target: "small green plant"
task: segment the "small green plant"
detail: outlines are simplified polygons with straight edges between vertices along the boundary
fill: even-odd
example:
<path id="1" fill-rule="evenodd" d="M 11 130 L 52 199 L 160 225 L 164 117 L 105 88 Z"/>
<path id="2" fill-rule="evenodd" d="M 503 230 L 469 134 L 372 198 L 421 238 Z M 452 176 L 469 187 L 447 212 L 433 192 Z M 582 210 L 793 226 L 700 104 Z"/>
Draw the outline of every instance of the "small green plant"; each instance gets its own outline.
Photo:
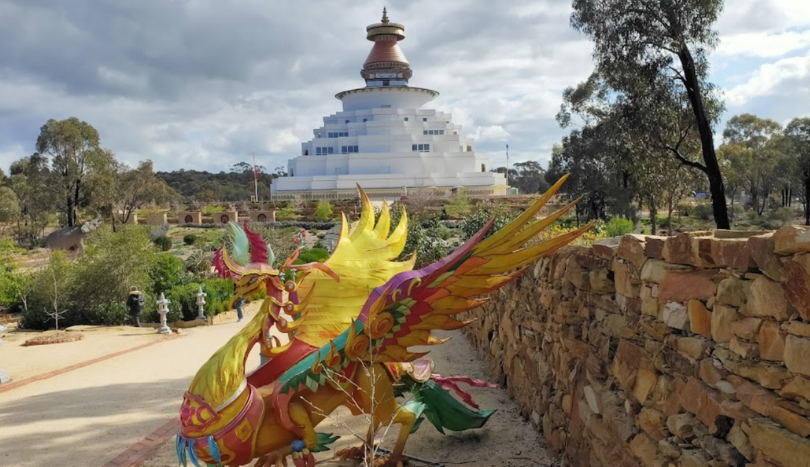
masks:
<path id="1" fill-rule="evenodd" d="M 329 256 L 328 251 L 322 248 L 311 248 L 301 254 L 295 262 L 295 264 L 304 264 L 314 262 L 323 262 L 327 260 Z"/>
<path id="2" fill-rule="evenodd" d="M 613 217 L 607 222 L 605 229 L 605 235 L 609 238 L 622 236 L 633 232 L 634 228 L 633 222 L 628 219 L 620 217 Z"/>
<path id="3" fill-rule="evenodd" d="M 161 235 L 153 240 L 153 243 L 159 247 L 162 251 L 166 252 L 171 250 L 172 246 L 172 241 L 169 237 L 165 235 Z"/>
<path id="4" fill-rule="evenodd" d="M 462 218 L 468 216 L 471 211 L 471 203 L 465 189 L 461 188 L 453 198 L 450 204 L 445 205 L 445 209 L 448 215 L 453 218 Z"/>
<path id="5" fill-rule="evenodd" d="M 694 208 L 694 215 L 702 220 L 708 221 L 713 219 L 713 212 L 711 204 L 707 203 L 698 203 Z"/>
<path id="6" fill-rule="evenodd" d="M 298 217 L 293 206 L 289 205 L 276 212 L 276 219 L 280 221 L 287 221 L 296 220 Z"/>
<path id="7" fill-rule="evenodd" d="M 190 246 L 194 244 L 197 239 L 197 236 L 193 234 L 188 234 L 183 237 L 183 243 L 186 245 Z"/>
<path id="8" fill-rule="evenodd" d="M 151 268 L 149 274 L 154 283 L 153 290 L 155 294 L 165 291 L 181 283 L 185 275 L 185 267 L 182 260 L 172 254 L 158 254 Z"/>
<path id="9" fill-rule="evenodd" d="M 207 205 L 203 207 L 202 211 L 203 215 L 207 216 L 211 216 L 217 213 L 225 211 L 223 210 L 225 209 L 220 206 L 216 205 Z"/>
<path id="10" fill-rule="evenodd" d="M 325 200 L 319 200 L 316 207 L 314 212 L 314 216 L 317 221 L 323 222 L 327 221 L 331 219 L 333 215 L 333 208 L 330 202 Z"/>

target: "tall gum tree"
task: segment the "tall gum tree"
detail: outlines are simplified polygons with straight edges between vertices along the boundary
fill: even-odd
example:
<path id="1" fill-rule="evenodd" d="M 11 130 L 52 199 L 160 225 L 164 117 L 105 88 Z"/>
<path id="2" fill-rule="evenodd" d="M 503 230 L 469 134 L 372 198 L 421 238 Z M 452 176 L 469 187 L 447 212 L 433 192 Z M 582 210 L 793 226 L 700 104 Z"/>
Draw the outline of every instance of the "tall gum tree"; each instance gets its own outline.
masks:
<path id="1" fill-rule="evenodd" d="M 723 7 L 723 0 L 573 0 L 572 26 L 590 37 L 594 42 L 594 57 L 599 73 L 611 88 L 632 95 L 640 79 L 652 86 L 664 79 L 676 80 L 684 87 L 694 117 L 701 145 L 702 162 L 691 160 L 674 150 L 673 154 L 682 164 L 701 170 L 708 178 L 715 222 L 719 229 L 730 228 L 723 178 L 715 152 L 711 117 L 706 107 L 705 94 L 712 86 L 705 81 L 708 68 L 706 52 L 717 44 L 717 33 L 711 28 Z"/>

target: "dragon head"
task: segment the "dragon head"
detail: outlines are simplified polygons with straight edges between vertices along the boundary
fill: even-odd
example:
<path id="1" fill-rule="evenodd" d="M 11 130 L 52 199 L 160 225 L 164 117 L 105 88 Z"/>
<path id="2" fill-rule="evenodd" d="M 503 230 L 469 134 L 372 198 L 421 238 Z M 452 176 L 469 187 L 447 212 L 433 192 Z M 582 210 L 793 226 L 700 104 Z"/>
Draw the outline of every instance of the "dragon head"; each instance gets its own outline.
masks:
<path id="1" fill-rule="evenodd" d="M 299 256 L 302 247 L 298 249 L 278 268 L 274 267 L 275 255 L 269 245 L 265 243 L 260 234 L 252 231 L 247 227 L 247 221 L 243 225 L 244 229 L 231 221 L 230 225 L 232 236 L 232 254 L 223 246 L 215 253 L 214 266 L 220 277 L 233 279 L 235 286 L 235 290 L 230 302 L 231 306 L 240 299 L 260 292 L 264 286 L 269 296 L 275 291 L 294 292 L 296 284 L 302 280 L 312 270 L 320 270 L 339 282 L 339 277 L 327 266 L 321 263 L 293 264 Z M 282 281 L 282 271 L 301 271 L 292 283 Z"/>

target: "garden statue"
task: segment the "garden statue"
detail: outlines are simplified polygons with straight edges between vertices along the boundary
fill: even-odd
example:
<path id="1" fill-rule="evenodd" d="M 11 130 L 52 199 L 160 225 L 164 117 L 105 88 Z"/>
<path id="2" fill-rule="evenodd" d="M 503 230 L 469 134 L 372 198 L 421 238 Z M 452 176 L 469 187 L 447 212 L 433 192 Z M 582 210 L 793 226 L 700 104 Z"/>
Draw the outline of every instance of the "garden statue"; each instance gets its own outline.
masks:
<path id="1" fill-rule="evenodd" d="M 202 287 L 200 286 L 196 295 L 197 298 L 196 303 L 198 307 L 198 314 L 197 319 L 202 320 L 206 320 L 205 311 L 205 302 L 206 304 L 205 298 L 207 295 L 202 289 Z"/>
<path id="2" fill-rule="evenodd" d="M 78 254 L 83 251 L 83 241 L 89 233 L 97 229 L 102 220 L 98 218 L 85 222 L 78 226 L 60 228 L 50 233 L 46 238 L 46 245 L 52 250 L 62 250 L 73 251 Z"/>
<path id="3" fill-rule="evenodd" d="M 160 328 L 158 329 L 158 333 L 163 334 L 171 334 L 171 330 L 167 323 L 168 304 L 171 302 L 165 298 L 162 291 L 157 302 L 158 310 L 157 310 L 160 317 Z"/>
<path id="4" fill-rule="evenodd" d="M 258 457 L 257 467 L 279 465 L 290 454 L 296 467 L 314 466 L 313 452 L 324 450 L 337 438 L 316 431 L 317 425 L 342 405 L 355 414 L 371 415 L 366 448 L 374 446 L 374 436 L 380 426 L 400 425 L 396 443 L 386 462 L 401 466 L 403 450 L 410 433 L 416 430 L 425 418 L 441 433 L 482 427 L 494 412 L 479 409 L 458 383 L 489 386 L 465 377 L 441 377 L 433 373 L 433 363 L 409 347 L 443 343 L 430 331 L 459 329 L 468 323 L 453 316 L 481 305 L 486 299 L 476 298 L 499 288 L 520 276 L 532 262 L 561 248 L 589 229 L 590 225 L 542 242 L 535 237 L 568 210 L 574 203 L 537 222 L 536 215 L 563 183 L 564 177 L 510 224 L 486 238 L 494 219 L 449 256 L 420 270 L 413 270 L 415 258 L 396 262 L 406 243 L 407 217 L 404 211 L 398 225 L 391 229 L 389 209 L 384 202 L 377 222 L 369 199 L 361 189 L 362 209 L 359 221 L 351 233 L 343 214 L 340 237 L 333 253 L 324 263 L 295 264 L 298 251 L 276 266 L 273 253 L 258 234 L 232 223 L 232 249 L 220 248 L 214 258 L 215 267 L 222 277 L 232 277 L 238 289 L 234 299 L 266 290 L 266 296 L 257 314 L 200 368 L 185 395 L 180 411 L 181 427 L 176 440 L 177 455 L 182 464 L 245 465 Z M 252 347 L 258 343 L 265 362 L 251 374 L 246 373 L 245 360 Z M 412 395 L 414 399 L 401 405 L 395 397 Z M 447 390 L 455 392 L 464 403 L 451 396 Z M 360 456 L 365 448 L 352 450 Z"/>

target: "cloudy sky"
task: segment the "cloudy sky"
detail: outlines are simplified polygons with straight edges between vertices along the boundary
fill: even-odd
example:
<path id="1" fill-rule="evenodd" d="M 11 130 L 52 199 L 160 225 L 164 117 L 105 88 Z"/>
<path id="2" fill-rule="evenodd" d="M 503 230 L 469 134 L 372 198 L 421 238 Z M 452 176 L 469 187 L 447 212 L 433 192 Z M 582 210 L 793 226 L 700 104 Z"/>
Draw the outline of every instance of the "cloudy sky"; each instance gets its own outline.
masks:
<path id="1" fill-rule="evenodd" d="M 392 21 L 405 24 L 407 38 L 401 45 L 415 72 L 410 84 L 440 91 L 435 107 L 450 112 L 467 134 L 476 138 L 476 151 L 489 154 L 492 166 L 505 164 L 504 144 L 509 141 L 511 162 L 535 159 L 546 165 L 552 146 L 564 133 L 554 121 L 563 89 L 584 79 L 592 69 L 590 42 L 569 27 L 570 0 L 510 0 L 498 3 L 470 0 L 335 0 L 327 1 L 259 0 L 69 0 L 0 0 L 0 168 L 7 169 L 10 162 L 31 153 L 40 127 L 49 119 L 75 116 L 97 127 L 104 146 L 112 149 L 128 164 L 151 158 L 159 170 L 187 169 L 226 170 L 235 162 L 248 161 L 253 150 L 260 164 L 272 170 L 300 152 L 300 143 L 310 138 L 323 117 L 341 109 L 336 92 L 364 85 L 358 73 L 372 44 L 365 40 L 365 26 L 378 20 L 385 3 Z M 729 0 L 717 26 L 722 43 L 712 56 L 712 80 L 724 90 L 728 116 L 748 112 L 783 122 L 810 112 L 810 3 L 806 0 Z"/>

